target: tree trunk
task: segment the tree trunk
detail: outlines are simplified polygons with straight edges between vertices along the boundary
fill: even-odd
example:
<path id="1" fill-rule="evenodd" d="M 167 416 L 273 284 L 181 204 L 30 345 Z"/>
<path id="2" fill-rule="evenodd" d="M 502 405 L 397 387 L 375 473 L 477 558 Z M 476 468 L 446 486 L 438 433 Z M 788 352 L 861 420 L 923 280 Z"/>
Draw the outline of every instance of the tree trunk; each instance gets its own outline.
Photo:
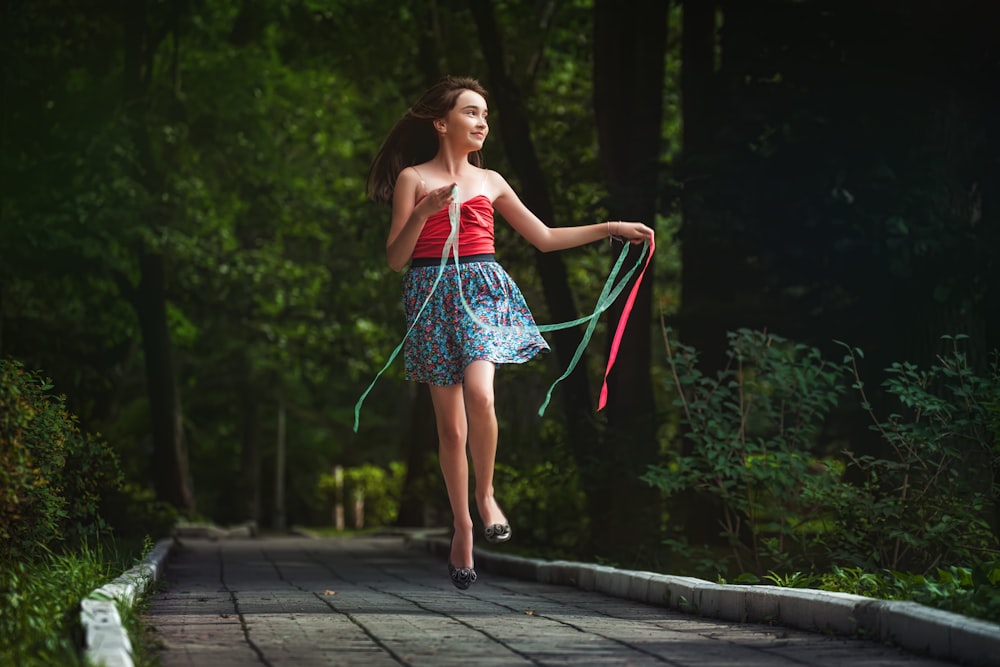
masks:
<path id="1" fill-rule="evenodd" d="M 419 527 L 427 525 L 439 525 L 440 517 L 447 517 L 449 512 L 446 494 L 436 492 L 442 488 L 439 481 L 441 473 L 436 457 L 438 450 L 438 437 L 433 406 L 428 386 L 417 382 L 410 404 L 409 427 L 402 434 L 400 448 L 406 452 L 406 474 L 401 492 L 400 503 L 395 525 L 403 527 Z M 441 78 L 437 10 L 434 2 L 414 4 L 417 28 L 419 34 L 417 60 L 424 82 L 424 87 L 429 88 Z"/>
<path id="2" fill-rule="evenodd" d="M 427 384 L 420 383 L 416 385 L 415 397 L 411 404 L 409 426 L 403 434 L 405 448 L 407 452 L 406 475 L 402 489 L 396 525 L 403 527 L 418 527 L 426 525 L 429 516 L 433 523 L 438 515 L 446 516 L 443 510 L 448 500 L 444 494 L 430 495 L 430 489 L 440 489 L 440 484 L 427 484 L 428 480 L 437 479 L 440 474 L 435 457 L 437 450 L 437 436 L 433 406 Z"/>
<path id="3" fill-rule="evenodd" d="M 183 423 L 179 390 L 176 378 L 176 370 L 166 310 L 165 280 L 166 264 L 163 255 L 140 251 L 139 258 L 141 277 L 136 293 L 136 309 L 142 334 L 145 359 L 147 391 L 149 396 L 153 449 L 153 482 L 157 498 L 169 503 L 186 514 L 194 510 L 194 499 L 190 488 L 188 463 L 183 434 Z"/>
<path id="4" fill-rule="evenodd" d="M 236 485 L 242 498 L 242 518 L 260 524 L 261 516 L 261 477 L 260 424 L 259 405 L 249 369 L 250 363 L 249 359 L 243 359 L 243 371 L 244 377 L 239 398 L 241 421 L 241 434 L 242 440 L 239 483 Z"/>
<path id="5" fill-rule="evenodd" d="M 709 191 L 709 172 L 712 149 L 714 69 L 716 46 L 715 1 L 684 0 L 681 50 L 682 140 L 682 157 L 679 177 L 682 183 L 681 200 L 682 222 L 681 231 L 683 277 L 679 326 L 681 339 L 699 350 L 701 363 L 709 376 L 724 365 L 725 325 L 720 323 L 718 309 L 711 306 L 723 291 L 723 276 L 709 230 L 706 196 Z M 674 509 L 683 524 L 685 536 L 695 544 L 717 542 L 719 516 L 704 496 L 691 491 L 682 494 Z"/>
<path id="6" fill-rule="evenodd" d="M 502 137 L 506 154 L 522 186 L 521 199 L 542 220 L 552 225 L 555 217 L 554 209 L 544 174 L 532 141 L 528 119 L 521 102 L 521 95 L 506 69 L 502 41 L 492 9 L 487 2 L 469 2 L 487 63 L 491 96 L 501 111 Z M 569 440 L 581 469 L 591 465 L 592 460 L 606 455 L 600 444 L 593 417 L 591 389 L 586 370 L 587 362 L 584 354 L 575 370 L 558 387 Z M 549 312 L 555 322 L 569 321 L 578 318 L 572 291 L 569 285 L 563 261 L 558 254 L 537 252 L 535 258 Z M 582 338 L 581 330 L 574 328 L 553 332 L 554 350 L 561 367 L 566 369 Z"/>
<path id="7" fill-rule="evenodd" d="M 0 100 L 10 100 L 8 88 L 8 67 L 6 63 L 10 62 L 13 41 L 11 22 L 13 13 L 11 0 L 0 0 L 0 63 L 5 63 L 0 69 Z M 13 104 L 0 104 L 0 154 L 6 154 L 8 149 L 9 118 Z M 0 182 L 0 229 L 6 224 L 8 179 L 4 177 Z M 4 320 L 3 297 L 3 284 L 0 282 L 0 358 L 3 354 L 3 338 Z M 0 281 L 5 276 L 0 275 Z"/>
<path id="8" fill-rule="evenodd" d="M 716 43 L 715 2 L 699 0 L 684 0 L 683 5 L 683 18 L 681 47 L 682 143 L 683 153 L 680 174 L 683 186 L 681 202 L 683 215 L 682 235 L 685 240 L 684 251 L 688 250 L 688 239 L 698 228 L 692 224 L 700 211 L 701 200 L 698 187 L 706 181 L 706 167 L 704 160 L 710 148 L 712 105 L 711 93 L 714 74 L 714 63 Z M 698 266 L 693 266 L 688 270 L 695 270 Z M 685 279 L 684 288 L 689 285 Z"/>
<path id="9" fill-rule="evenodd" d="M 187 514 L 194 510 L 194 499 L 190 486 L 187 452 L 184 440 L 181 402 L 167 312 L 166 279 L 166 259 L 162 252 L 150 249 L 143 244 L 137 251 L 140 279 L 132 301 L 137 313 L 142 333 L 145 358 L 147 390 L 149 397 L 153 447 L 153 481 L 157 497 Z M 146 1 L 134 0 L 123 5 L 124 40 L 123 91 L 126 119 L 137 153 L 139 167 L 136 177 L 151 195 L 150 201 L 158 201 L 163 188 L 163 169 L 154 156 L 147 127 L 147 95 L 153 71 L 155 52 L 162 37 L 155 38 L 147 22 Z M 153 220 L 152 225 L 164 224 Z"/>
<path id="10" fill-rule="evenodd" d="M 275 439 L 274 500 L 272 518 L 272 527 L 278 531 L 286 530 L 287 512 L 286 483 L 287 439 L 287 411 L 285 402 L 283 397 L 278 399 Z"/>
<path id="11" fill-rule="evenodd" d="M 654 227 L 659 187 L 668 2 L 642 3 L 623 12 L 620 3 L 598 0 L 594 4 L 594 100 L 603 172 L 610 196 L 609 207 L 613 219 L 640 220 Z M 653 262 L 650 263 L 636 299 L 632 314 L 622 339 L 616 365 L 608 379 L 608 433 L 599 465 L 586 470 L 595 544 L 618 559 L 634 555 L 641 544 L 657 539 L 660 514 L 656 492 L 638 479 L 657 459 L 656 416 L 650 372 L 651 356 Z M 619 299 L 609 311 L 608 323 L 618 322 L 625 299 Z M 631 250 L 632 264 L 640 251 L 638 247 Z"/>
<path id="12" fill-rule="evenodd" d="M 714 111 L 713 97 L 716 42 L 716 7 L 713 1 L 685 0 L 683 4 L 683 22 L 681 52 L 682 138 L 682 156 L 680 169 L 682 224 L 679 237 L 682 244 L 683 281 L 679 321 L 682 340 L 700 350 L 702 362 L 707 369 L 718 369 L 723 365 L 725 345 L 725 325 L 720 322 L 721 315 L 717 306 L 719 295 L 725 292 L 726 274 L 716 256 L 717 249 L 712 246 L 711 226 L 706 201 L 709 190 L 709 172 L 713 149 L 712 142 Z"/>

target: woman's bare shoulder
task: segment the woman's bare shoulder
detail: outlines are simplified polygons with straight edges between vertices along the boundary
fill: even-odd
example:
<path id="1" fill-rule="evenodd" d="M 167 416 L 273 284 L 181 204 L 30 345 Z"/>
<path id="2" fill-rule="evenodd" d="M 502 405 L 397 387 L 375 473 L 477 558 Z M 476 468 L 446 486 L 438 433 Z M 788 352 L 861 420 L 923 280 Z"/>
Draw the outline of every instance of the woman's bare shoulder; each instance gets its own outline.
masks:
<path id="1" fill-rule="evenodd" d="M 408 166 L 402 169 L 399 174 L 397 180 L 400 181 L 404 180 L 409 183 L 419 183 L 423 181 L 423 179 L 418 166 L 412 165 L 413 166 Z"/>
<path id="2" fill-rule="evenodd" d="M 408 166 L 399 173 L 396 183 L 396 190 L 402 189 L 413 193 L 418 196 L 426 191 L 426 185 L 422 176 L 417 167 L 412 166 Z"/>
<path id="3" fill-rule="evenodd" d="M 484 174 L 483 179 L 483 190 L 491 193 L 490 200 L 495 200 L 503 196 L 512 192 L 511 187 L 501 173 L 494 170 L 487 169 L 483 169 Z"/>

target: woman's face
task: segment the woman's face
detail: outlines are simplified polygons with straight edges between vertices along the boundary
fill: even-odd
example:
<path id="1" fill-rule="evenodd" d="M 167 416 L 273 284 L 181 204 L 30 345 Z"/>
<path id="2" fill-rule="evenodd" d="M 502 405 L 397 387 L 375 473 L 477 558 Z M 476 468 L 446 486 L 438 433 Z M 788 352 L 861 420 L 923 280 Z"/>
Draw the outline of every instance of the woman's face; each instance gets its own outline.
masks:
<path id="1" fill-rule="evenodd" d="M 485 99 L 479 94 L 470 90 L 463 90 L 457 98 L 454 106 L 443 121 L 443 134 L 445 139 L 458 142 L 463 145 L 467 144 L 471 150 L 481 150 L 489 131 L 487 119 L 488 113 Z"/>

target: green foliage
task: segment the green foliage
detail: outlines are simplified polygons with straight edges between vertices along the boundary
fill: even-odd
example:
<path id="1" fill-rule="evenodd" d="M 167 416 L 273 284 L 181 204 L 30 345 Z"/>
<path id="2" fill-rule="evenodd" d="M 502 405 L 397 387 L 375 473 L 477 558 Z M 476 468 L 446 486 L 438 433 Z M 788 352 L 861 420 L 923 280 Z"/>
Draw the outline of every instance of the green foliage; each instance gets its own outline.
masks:
<path id="1" fill-rule="evenodd" d="M 666 463 L 651 466 L 643 479 L 670 497 L 685 491 L 696 491 L 717 499 L 721 510 L 720 526 L 738 571 L 746 571 L 748 564 L 760 574 L 768 568 L 788 565 L 794 552 L 806 552 L 814 541 L 816 516 L 822 516 L 826 495 L 836 488 L 842 469 L 835 461 L 821 459 L 815 454 L 825 415 L 838 402 L 840 371 L 822 359 L 818 350 L 770 334 L 743 329 L 729 333 L 728 366 L 714 378 L 705 376 L 698 368 L 695 349 L 671 340 L 669 331 L 664 330 L 669 367 L 677 389 L 676 404 L 682 409 L 686 449 L 672 455 Z"/>
<path id="2" fill-rule="evenodd" d="M 800 571 L 796 571 L 789 574 L 781 574 L 771 571 L 763 578 L 778 586 L 794 588 L 808 588 L 812 586 L 814 578 L 807 574 Z M 751 583 L 760 583 L 758 580 Z"/>
<path id="3" fill-rule="evenodd" d="M 14 5 L 4 20 L 10 53 L 5 126 L 20 130 L 0 136 L 4 200 L 0 230 L 0 299 L 4 349 L 52 374 L 69 395 L 82 424 L 105 434 L 139 483 L 149 482 L 149 405 L 134 297 L 142 272 L 136 247 L 163 254 L 167 307 L 197 507 L 220 520 L 248 519 L 247 494 L 270 499 L 270 478 L 252 479 L 240 462 L 273 460 L 273 407 L 281 400 L 289 406 L 288 515 L 299 522 L 314 514 L 316 471 L 329 469 L 352 443 L 364 443 L 367 461 L 382 463 L 399 457 L 399 413 L 407 398 L 397 363 L 368 402 L 358 437 L 348 433 L 353 402 L 404 332 L 397 279 L 383 263 L 389 211 L 364 201 L 364 175 L 380 140 L 420 89 L 442 72 L 486 73 L 469 9 L 461 4 L 434 8 L 434 40 L 424 40 L 432 20 L 426 7 L 315 1 L 236 4 L 214 0 L 182 6 L 177 12 L 147 12 L 143 24 L 123 29 L 124 5 L 105 5 L 83 13 L 41 0 Z M 534 133 L 548 138 L 540 154 L 556 208 L 551 225 L 603 220 L 606 191 L 601 185 L 590 78 L 592 6 L 573 2 L 557 11 L 499 3 L 494 10 Z M 503 223 L 498 225 L 498 249 L 545 322 L 545 298 L 538 282 L 533 249 Z M 582 305 L 594 300 L 608 261 L 607 246 L 567 254 L 568 270 Z M 519 376 L 532 386 L 513 395 L 509 410 L 531 415 L 553 373 L 542 362 Z M 131 48 L 141 51 L 143 86 L 123 97 L 124 69 Z M 498 132 L 486 148 L 487 165 L 515 180 Z M 510 449 L 531 449 L 541 438 L 535 417 Z M 389 22 L 393 31 L 368 29 Z"/>
<path id="4" fill-rule="evenodd" d="M 683 573 L 688 576 L 703 578 L 707 580 L 718 579 L 723 579 L 722 573 L 726 573 L 732 569 L 730 565 L 731 555 L 729 548 L 720 548 L 705 544 L 693 544 L 683 534 L 676 536 L 669 534 L 662 538 L 661 543 L 669 555 L 669 567 L 666 571 Z M 748 578 L 748 582 L 755 582 L 759 580 L 758 576 L 745 571 L 738 576 Z"/>
<path id="5" fill-rule="evenodd" d="M 902 571 L 885 570 L 871 571 L 864 568 L 832 566 L 831 570 L 820 574 L 797 571 L 786 574 L 771 571 L 761 579 L 750 573 L 740 574 L 732 583 L 753 585 L 761 583 L 790 588 L 806 588 L 845 593 L 878 599 L 916 602 L 931 607 L 991 621 L 1000 618 L 1000 561 L 987 561 L 972 567 L 951 566 L 947 568 L 938 568 L 933 574 L 918 574 Z M 718 583 L 729 583 L 726 579 L 719 577 Z"/>
<path id="6" fill-rule="evenodd" d="M 81 665 L 75 630 L 75 615 L 81 599 L 110 578 L 111 571 L 100 549 L 93 550 L 85 547 L 78 551 L 62 554 L 48 553 L 34 561 L 8 561 L 0 565 L 0 608 L 4 609 L 0 617 L 0 664 L 28 667 L 40 667 L 52 665 Z"/>
<path id="7" fill-rule="evenodd" d="M 845 490 L 838 503 L 838 523 L 829 540 L 834 553 L 860 565 L 877 568 L 929 571 L 948 563 L 977 561 L 984 552 L 996 551 L 1000 543 L 992 523 L 1000 501 L 1000 443 L 995 426 L 995 406 L 1000 396 L 1000 365 L 996 360 L 983 376 L 971 368 L 962 347 L 964 336 L 944 337 L 948 349 L 925 370 L 910 362 L 892 363 L 883 387 L 900 408 L 884 419 L 877 416 L 865 390 L 857 365 L 859 351 L 849 348 L 844 362 L 851 364 L 862 405 L 885 446 L 885 456 L 861 455 L 848 451 L 844 454 L 863 480 L 860 485 Z"/>
<path id="8" fill-rule="evenodd" d="M 948 564 L 981 562 L 984 554 L 996 554 L 999 542 L 990 524 L 999 504 L 996 471 L 1000 469 L 995 412 L 1000 392 L 1000 367 L 995 360 L 984 376 L 970 368 L 962 348 L 962 336 L 945 338 L 949 348 L 926 370 L 908 362 L 890 365 L 883 388 L 902 408 L 880 421 L 866 394 L 856 361 L 862 352 L 850 349 L 844 364 L 853 371 L 854 385 L 885 446 L 883 454 L 844 450 L 842 459 L 817 457 L 817 441 L 826 413 L 836 405 L 841 370 L 821 359 L 818 351 L 761 333 L 743 330 L 730 334 L 729 365 L 714 378 L 705 378 L 695 366 L 697 352 L 664 336 L 690 449 L 672 456 L 665 465 L 652 466 L 644 479 L 670 495 L 692 490 L 719 501 L 721 524 L 737 572 L 796 572 L 845 564 L 861 573 L 883 570 L 929 572 Z M 859 577 L 856 590 L 872 586 L 870 576 Z M 676 546 L 684 543 L 672 536 L 668 539 Z"/>
<path id="9" fill-rule="evenodd" d="M 62 477 L 62 492 L 67 501 L 67 520 L 63 530 L 63 538 L 73 540 L 96 534 L 107 528 L 114 530 L 114 526 L 104 517 L 111 498 L 122 486 L 123 478 L 117 455 L 99 435 L 78 432 L 67 452 L 66 463 Z"/>
<path id="10" fill-rule="evenodd" d="M 164 255 L 170 335 L 186 364 L 177 368 L 187 436 L 196 440 L 192 482 L 204 501 L 235 499 L 244 489 L 239 474 L 216 480 L 214 461 L 241 461 L 239 429 L 266 430 L 247 421 L 232 393 L 261 413 L 281 395 L 303 418 L 303 469 L 312 473 L 339 453 L 338 408 L 345 426 L 360 381 L 394 343 L 399 293 L 386 288 L 382 273 L 385 225 L 375 224 L 372 207 L 363 203 L 364 175 L 381 133 L 399 113 L 397 86 L 348 80 L 331 62 L 362 47 L 376 49 L 377 40 L 347 28 L 341 11 L 326 17 L 308 3 L 262 3 L 249 10 L 216 0 L 185 8 L 165 24 L 162 13 L 148 13 L 144 39 L 133 28 L 123 32 L 121 7 L 106 6 L 84 15 L 62 12 L 50 0 L 12 9 L 8 28 L 20 57 L 10 62 L 11 104 L 3 107 L 6 124 L 23 130 L 3 135 L 4 210 L 0 230 L 0 297 L 4 349 L 49 370 L 79 403 L 81 420 L 117 437 L 112 442 L 144 484 L 153 475 L 148 466 L 149 414 L 157 408 L 143 399 L 143 352 L 137 346 L 135 287 L 141 283 L 137 246 Z M 143 50 L 145 94 L 140 101 L 121 97 L 124 55 L 132 38 Z M 124 413 L 142 416 L 126 429 L 111 423 Z M 236 501 L 218 512 L 243 515 L 245 502 Z M 156 41 L 176 29 L 184 39 Z"/>
<path id="11" fill-rule="evenodd" d="M 937 568 L 934 574 L 928 575 L 893 572 L 888 588 L 888 594 L 894 599 L 910 600 L 938 608 L 984 619 L 995 622 L 1000 616 L 1000 561 L 983 562 L 974 568 L 951 566 L 944 568 Z"/>
<path id="12" fill-rule="evenodd" d="M 822 590 L 841 592 L 884 599 L 888 597 L 888 580 L 886 576 L 877 574 L 859 567 L 841 567 L 834 565 L 829 573 L 825 573 L 812 579 L 811 585 Z"/>
<path id="13" fill-rule="evenodd" d="M 118 487 L 122 481 L 117 458 L 107 445 L 94 436 L 80 431 L 76 417 L 66 410 L 64 397 L 52 395 L 49 390 L 53 387 L 37 373 L 26 369 L 19 362 L 0 359 L 0 560 L 31 556 L 40 548 L 68 538 L 78 538 L 95 532 L 104 525 L 98 513 L 102 494 Z"/>
<path id="14" fill-rule="evenodd" d="M 579 552 L 588 534 L 588 518 L 585 509 L 585 498 L 579 487 L 577 470 L 569 461 L 544 461 L 528 466 L 515 467 L 498 463 L 496 469 L 497 501 L 504 510 L 508 519 L 518 532 L 518 542 L 530 545 L 544 545 L 547 554 L 568 557 Z"/>
<path id="15" fill-rule="evenodd" d="M 57 485 L 65 464 L 65 445 L 74 427 L 58 401 L 48 400 L 44 393 L 51 387 L 37 375 L 23 369 L 19 363 L 2 360 L 0 364 L 0 463 L 0 491 L 3 495 L 0 510 L 0 537 L 4 559 L 30 551 L 38 544 L 46 544 L 56 540 L 59 527 L 67 516 L 66 501 Z"/>
<path id="16" fill-rule="evenodd" d="M 782 575 L 772 572 L 764 577 L 771 583 L 781 587 L 808 588 L 847 593 L 880 599 L 912 601 L 936 608 L 993 621 L 1000 617 L 1000 561 L 986 561 L 974 567 L 951 566 L 937 569 L 931 574 L 914 574 L 909 572 L 888 570 L 871 571 L 858 567 L 834 567 L 824 574 L 811 574 L 796 572 L 790 575 Z"/>
<path id="17" fill-rule="evenodd" d="M 987 561 L 972 567 L 963 567 L 952 565 L 946 568 L 937 568 L 930 574 L 917 574 L 896 570 L 882 570 L 875 572 L 856 567 L 835 567 L 828 573 L 808 578 L 808 585 L 826 591 L 834 591 L 887 600 L 904 600 L 992 621 L 1000 617 L 1000 561 Z"/>
<path id="18" fill-rule="evenodd" d="M 181 517 L 176 509 L 168 503 L 157 500 L 152 490 L 133 482 L 126 482 L 121 488 L 115 489 L 106 495 L 102 511 L 102 517 L 112 528 L 115 538 L 119 540 L 148 539 L 150 535 L 160 537 L 168 535 Z"/>
<path id="19" fill-rule="evenodd" d="M 317 485 L 318 492 L 331 503 L 339 500 L 351 508 L 358 503 L 363 503 L 364 512 L 363 525 L 367 527 L 380 527 L 394 524 L 398 514 L 399 504 L 406 475 L 406 465 L 399 462 L 391 462 L 387 469 L 379 466 L 368 464 L 343 469 L 341 478 L 337 472 L 320 475 Z"/>
<path id="20" fill-rule="evenodd" d="M 813 350 L 776 340 L 785 355 L 769 361 L 768 335 L 742 331 L 730 335 L 730 366 L 712 381 L 694 370 L 695 351 L 665 338 L 689 438 L 695 445 L 689 454 L 675 456 L 666 466 L 652 467 L 645 479 L 672 494 L 692 488 L 719 499 L 724 511 L 723 533 L 736 545 L 729 560 L 741 569 L 736 581 L 753 584 L 765 580 L 779 586 L 819 588 L 885 599 L 910 600 L 976 617 L 995 619 L 1000 611 L 1000 568 L 997 564 L 998 540 L 989 523 L 996 510 L 998 461 L 996 411 L 1000 396 L 1000 366 L 996 360 L 981 374 L 971 368 L 962 347 L 965 336 L 945 337 L 947 349 L 925 370 L 912 363 L 893 363 L 882 386 L 901 409 L 880 421 L 857 370 L 861 351 L 849 348 L 843 362 L 853 372 L 854 386 L 885 447 L 883 456 L 844 450 L 844 460 L 826 459 L 821 470 L 796 464 L 813 452 L 823 415 L 834 406 L 839 372 Z M 779 474 L 760 474 L 759 454 L 747 451 L 745 432 L 758 434 L 754 441 L 779 454 L 783 470 L 804 481 L 798 490 Z M 795 431 L 774 416 L 775 406 L 808 413 L 816 420 Z M 664 541 L 706 567 L 712 561 L 672 536 Z M 748 551 L 756 572 L 743 569 L 739 550 Z M 762 521 L 762 517 L 781 516 L 788 522 L 785 533 L 780 523 Z M 793 391 L 819 393 L 811 399 L 788 398 Z M 751 539 L 737 540 L 744 521 Z M 766 562 L 775 566 L 761 576 L 760 564 Z M 783 548 L 782 540 L 797 546 L 797 552 Z M 798 437 L 778 438 L 783 432 L 798 433 Z M 725 564 L 719 562 L 717 572 L 727 571 Z"/>
<path id="21" fill-rule="evenodd" d="M 56 552 L 43 550 L 34 561 L 11 561 L 0 565 L 0 658 L 0 664 L 33 667 L 56 665 L 82 665 L 79 648 L 81 640 L 78 620 L 79 602 L 96 588 L 135 564 L 152 548 L 153 542 L 148 537 L 129 543 L 105 538 L 82 542 L 73 549 Z M 137 665 L 150 667 L 155 663 L 152 652 L 143 640 L 140 614 L 142 607 L 141 603 L 135 608 L 118 607 L 133 644 L 133 657 Z"/>
<path id="22" fill-rule="evenodd" d="M 149 599 L 148 595 L 143 597 L 134 605 L 127 605 L 119 602 L 117 606 L 123 625 L 132 646 L 133 667 L 161 667 L 162 662 L 160 650 L 162 646 L 161 640 L 152 632 L 147 620 L 148 618 Z"/>

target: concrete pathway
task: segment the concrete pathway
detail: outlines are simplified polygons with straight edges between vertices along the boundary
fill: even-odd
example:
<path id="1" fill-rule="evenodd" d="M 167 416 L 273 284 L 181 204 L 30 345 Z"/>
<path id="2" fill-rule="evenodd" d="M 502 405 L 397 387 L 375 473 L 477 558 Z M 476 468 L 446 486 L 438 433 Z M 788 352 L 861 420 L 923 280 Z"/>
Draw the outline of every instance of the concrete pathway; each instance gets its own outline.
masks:
<path id="1" fill-rule="evenodd" d="M 163 647 L 159 654 L 163 666 L 227 667 L 241 665 L 451 666 L 564 665 L 639 665 L 775 667 L 798 665 L 870 667 L 939 667 L 956 664 L 915 655 L 876 642 L 835 637 L 779 627 L 716 621 L 665 608 L 571 588 L 510 578 L 485 571 L 468 591 L 457 591 L 448 580 L 444 559 L 406 546 L 401 536 L 331 539 L 296 537 L 218 540 L 184 539 L 167 566 L 164 589 L 151 598 L 146 618 Z"/>

